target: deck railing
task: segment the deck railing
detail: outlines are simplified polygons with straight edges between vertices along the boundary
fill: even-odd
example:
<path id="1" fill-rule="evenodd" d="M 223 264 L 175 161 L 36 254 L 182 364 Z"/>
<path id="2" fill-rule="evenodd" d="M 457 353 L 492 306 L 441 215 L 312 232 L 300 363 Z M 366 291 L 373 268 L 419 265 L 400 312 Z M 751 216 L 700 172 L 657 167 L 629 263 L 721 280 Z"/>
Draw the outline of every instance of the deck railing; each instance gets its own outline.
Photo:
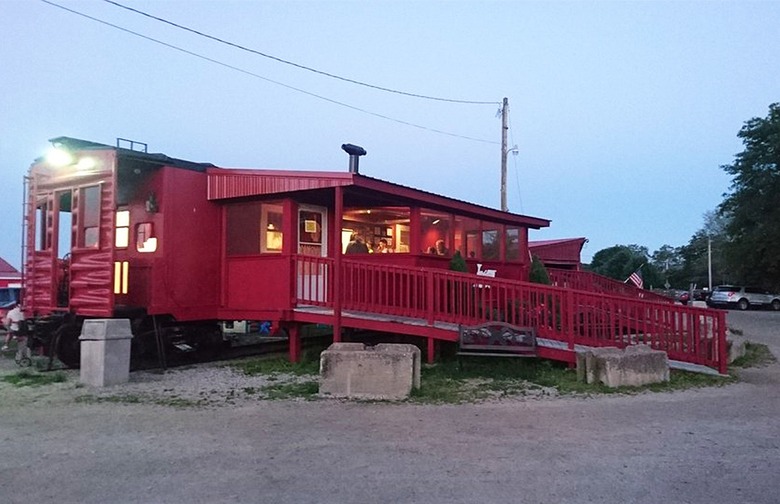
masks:
<path id="1" fill-rule="evenodd" d="M 548 268 L 548 274 L 553 284 L 562 287 L 592 292 L 597 292 L 628 297 L 650 301 L 654 301 L 668 303 L 674 303 L 674 299 L 648 290 L 638 288 L 632 284 L 622 282 L 587 271 L 567 270 L 552 268 Z"/>
<path id="2" fill-rule="evenodd" d="M 615 295 L 487 277 L 428 268 L 409 268 L 343 259 L 342 264 L 341 309 L 421 319 L 432 325 L 436 322 L 473 325 L 487 321 L 504 321 L 514 325 L 535 327 L 538 337 L 564 342 L 569 350 L 574 350 L 575 345 L 623 347 L 641 343 L 666 351 L 671 359 L 709 366 L 726 373 L 725 314 L 721 311 L 688 307 Z M 299 256 L 295 260 L 299 277 L 296 303 L 333 307 L 333 259 Z"/>

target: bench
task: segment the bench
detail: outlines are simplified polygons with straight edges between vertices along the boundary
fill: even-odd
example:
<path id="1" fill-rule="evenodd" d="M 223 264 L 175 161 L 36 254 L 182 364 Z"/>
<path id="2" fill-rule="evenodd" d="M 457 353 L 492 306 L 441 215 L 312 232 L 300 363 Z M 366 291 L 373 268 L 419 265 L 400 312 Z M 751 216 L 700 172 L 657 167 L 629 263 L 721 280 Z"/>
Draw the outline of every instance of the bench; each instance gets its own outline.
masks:
<path id="1" fill-rule="evenodd" d="M 457 355 L 460 363 L 460 357 L 465 356 L 494 357 L 536 357 L 536 338 L 535 329 L 531 327 L 520 327 L 503 322 L 495 321 L 473 326 L 459 326 L 459 345 Z"/>

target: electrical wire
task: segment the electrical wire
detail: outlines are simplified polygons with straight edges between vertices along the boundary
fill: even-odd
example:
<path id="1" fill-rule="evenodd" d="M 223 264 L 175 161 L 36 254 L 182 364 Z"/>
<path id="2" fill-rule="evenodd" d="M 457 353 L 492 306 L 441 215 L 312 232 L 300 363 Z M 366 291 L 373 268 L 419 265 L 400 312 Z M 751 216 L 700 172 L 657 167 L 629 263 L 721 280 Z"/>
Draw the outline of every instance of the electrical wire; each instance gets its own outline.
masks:
<path id="1" fill-rule="evenodd" d="M 492 101 L 478 101 L 454 99 L 412 93 L 384 87 L 363 82 L 322 71 L 253 49 L 208 34 L 128 6 L 122 4 L 113 0 L 103 0 L 104 2 L 166 24 L 235 48 L 285 64 L 321 75 L 358 85 L 378 90 L 416 98 L 461 104 L 489 105 L 500 104 L 500 102 Z"/>
<path id="2" fill-rule="evenodd" d="M 402 120 L 367 110 L 314 93 L 268 78 L 247 70 L 217 60 L 131 30 L 72 9 L 48 0 L 40 0 L 41 2 L 124 32 L 164 46 L 212 63 L 228 68 L 265 81 L 315 98 L 353 110 L 390 121 L 428 131 L 462 139 L 483 143 L 497 145 L 499 142 L 462 135 L 433 128 Z"/>

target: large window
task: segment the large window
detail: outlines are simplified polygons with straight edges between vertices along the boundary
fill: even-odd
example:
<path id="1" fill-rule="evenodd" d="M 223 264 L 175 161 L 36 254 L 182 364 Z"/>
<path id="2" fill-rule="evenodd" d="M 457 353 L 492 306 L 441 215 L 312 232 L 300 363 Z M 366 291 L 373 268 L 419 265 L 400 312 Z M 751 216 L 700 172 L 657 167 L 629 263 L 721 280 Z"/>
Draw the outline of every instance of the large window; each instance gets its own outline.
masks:
<path id="1" fill-rule="evenodd" d="M 483 229 L 482 234 L 482 255 L 481 259 L 486 260 L 500 260 L 500 236 L 499 229 L 491 224 L 485 223 L 484 226 L 489 229 Z"/>
<path id="2" fill-rule="evenodd" d="M 280 253 L 282 249 L 283 238 L 282 225 L 283 216 L 282 205 L 274 203 L 248 202 L 228 205 L 227 210 L 226 251 L 228 256 L 249 255 L 264 253 Z"/>
<path id="3" fill-rule="evenodd" d="M 421 243 L 423 247 L 423 252 L 443 256 L 450 256 L 451 252 L 450 233 L 451 223 L 449 214 L 427 211 L 421 212 Z"/>
<path id="4" fill-rule="evenodd" d="M 506 237 L 506 261 L 516 261 L 520 260 L 520 229 L 516 228 L 507 228 L 505 233 Z"/>
<path id="5" fill-rule="evenodd" d="M 283 245 L 283 234 L 282 230 L 283 218 L 283 209 L 281 204 L 263 204 L 261 215 L 261 251 L 264 253 L 281 253 Z"/>
<path id="6" fill-rule="evenodd" d="M 369 252 L 388 253 L 410 253 L 410 210 L 406 207 L 381 207 L 368 209 L 364 208 L 351 208 L 345 209 L 341 228 L 342 240 L 342 252 L 345 252 L 351 240 L 356 238 L 367 245 Z"/>

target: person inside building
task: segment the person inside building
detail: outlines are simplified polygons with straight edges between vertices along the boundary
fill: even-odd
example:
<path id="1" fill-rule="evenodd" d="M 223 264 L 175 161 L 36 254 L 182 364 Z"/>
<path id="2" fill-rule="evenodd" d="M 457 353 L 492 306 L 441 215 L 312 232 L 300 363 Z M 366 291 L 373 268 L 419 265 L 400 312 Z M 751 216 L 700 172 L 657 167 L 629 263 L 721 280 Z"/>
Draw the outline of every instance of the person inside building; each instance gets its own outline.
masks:
<path id="1" fill-rule="evenodd" d="M 351 236 L 350 241 L 346 249 L 345 254 L 365 254 L 369 253 L 369 249 L 361 236 L 357 232 L 353 232 Z"/>
<path id="2" fill-rule="evenodd" d="M 440 239 L 435 242 L 435 247 L 436 253 L 437 255 L 441 255 L 443 256 L 448 255 L 448 250 L 445 245 L 444 239 Z"/>
<path id="3" fill-rule="evenodd" d="M 390 253 L 391 251 L 388 246 L 388 241 L 383 238 L 379 240 L 377 249 L 376 250 L 377 253 Z"/>

